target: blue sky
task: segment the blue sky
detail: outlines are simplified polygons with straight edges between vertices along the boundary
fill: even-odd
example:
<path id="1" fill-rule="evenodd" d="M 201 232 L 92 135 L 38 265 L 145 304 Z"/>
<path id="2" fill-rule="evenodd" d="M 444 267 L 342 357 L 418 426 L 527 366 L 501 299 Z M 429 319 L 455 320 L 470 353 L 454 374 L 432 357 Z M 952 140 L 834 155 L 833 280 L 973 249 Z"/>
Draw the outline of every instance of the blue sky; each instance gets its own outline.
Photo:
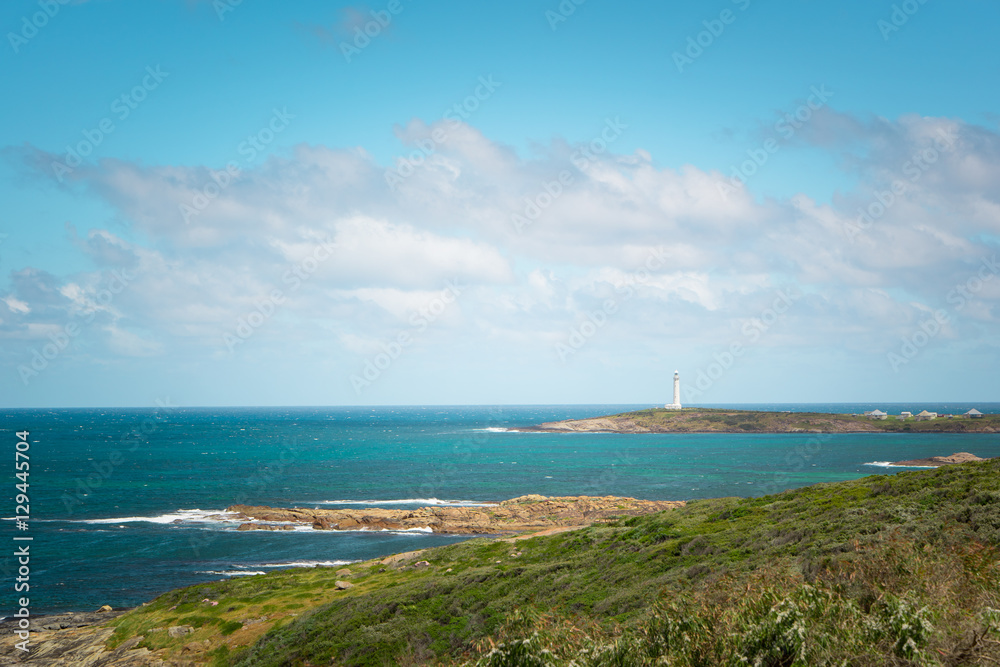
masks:
<path id="1" fill-rule="evenodd" d="M 1000 214 L 1000 54 L 994 46 L 1000 7 L 984 1 L 773 3 L 745 0 L 692 3 L 534 1 L 430 4 L 401 0 L 356 4 L 315 2 L 44 0 L 0 4 L 0 80 L 6 95 L 0 141 L 0 404 L 11 406 L 147 406 L 165 398 L 182 405 L 281 405 L 667 402 L 673 369 L 681 370 L 684 402 L 997 400 Z"/>

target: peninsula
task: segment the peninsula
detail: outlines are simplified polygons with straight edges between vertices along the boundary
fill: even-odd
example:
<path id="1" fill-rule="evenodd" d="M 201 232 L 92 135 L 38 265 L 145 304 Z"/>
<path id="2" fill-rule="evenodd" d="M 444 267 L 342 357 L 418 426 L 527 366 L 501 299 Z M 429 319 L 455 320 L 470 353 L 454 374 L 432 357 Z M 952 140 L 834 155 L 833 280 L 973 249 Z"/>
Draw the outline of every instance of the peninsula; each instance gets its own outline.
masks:
<path id="1" fill-rule="evenodd" d="M 592 418 L 551 422 L 513 429 L 517 431 L 552 432 L 599 432 L 636 434 L 641 433 L 868 433 L 891 432 L 962 433 L 1000 433 L 1000 415 L 983 415 L 977 418 L 961 416 L 926 418 L 889 416 L 881 418 L 859 415 L 804 412 L 778 412 L 701 408 L 654 408 L 650 409 Z"/>
<path id="2" fill-rule="evenodd" d="M 316 530 L 421 531 L 448 534 L 501 534 L 582 526 L 613 516 L 637 516 L 685 506 L 684 501 L 654 501 L 612 496 L 594 497 L 589 496 L 549 497 L 538 495 L 527 495 L 494 504 L 466 507 L 424 507 L 412 510 L 370 508 L 362 509 L 338 509 L 278 508 L 262 506 L 235 505 L 227 508 L 226 512 L 243 521 L 238 530 L 287 530 L 310 526 Z"/>

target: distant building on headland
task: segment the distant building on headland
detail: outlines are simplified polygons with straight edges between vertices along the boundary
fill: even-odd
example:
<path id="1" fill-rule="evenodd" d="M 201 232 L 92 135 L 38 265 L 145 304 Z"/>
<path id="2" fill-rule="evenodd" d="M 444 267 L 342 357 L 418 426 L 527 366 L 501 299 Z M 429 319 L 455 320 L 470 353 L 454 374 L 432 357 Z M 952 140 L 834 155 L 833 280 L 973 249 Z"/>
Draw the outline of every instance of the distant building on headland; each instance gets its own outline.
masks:
<path id="1" fill-rule="evenodd" d="M 898 418 L 902 420 L 912 418 L 920 421 L 931 420 L 939 418 L 946 418 L 951 419 L 959 417 L 972 418 L 981 418 L 985 415 L 974 407 L 968 411 L 962 414 L 941 414 L 924 410 L 914 416 L 910 411 L 901 411 Z M 885 419 L 885 416 L 879 416 L 880 410 L 863 413 L 874 419 Z"/>
<path id="2" fill-rule="evenodd" d="M 888 418 L 888 413 L 882 411 L 878 409 L 876 409 L 869 412 L 866 412 L 865 415 L 872 419 L 884 420 Z"/>
<path id="3" fill-rule="evenodd" d="M 680 401 L 680 388 L 679 371 L 675 370 L 673 382 L 673 402 L 669 404 L 665 405 L 665 409 L 672 410 L 678 410 L 682 409 Z"/>

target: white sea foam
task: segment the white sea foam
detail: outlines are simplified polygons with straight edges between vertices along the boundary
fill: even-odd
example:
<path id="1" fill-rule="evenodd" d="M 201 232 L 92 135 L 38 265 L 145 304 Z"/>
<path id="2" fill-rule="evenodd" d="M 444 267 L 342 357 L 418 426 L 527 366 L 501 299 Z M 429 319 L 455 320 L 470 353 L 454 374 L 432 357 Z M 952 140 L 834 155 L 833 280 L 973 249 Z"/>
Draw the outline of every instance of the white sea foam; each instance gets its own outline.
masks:
<path id="1" fill-rule="evenodd" d="M 255 566 L 265 568 L 282 568 L 297 567 L 301 568 L 318 567 L 332 567 L 346 565 L 357 562 L 356 560 L 328 560 L 324 561 L 316 560 L 305 560 L 303 561 L 295 561 L 279 563 L 265 563 Z"/>
<path id="2" fill-rule="evenodd" d="M 143 522 L 160 524 L 187 523 L 236 523 L 246 520 L 238 518 L 238 515 L 221 510 L 182 509 L 175 512 L 154 516 L 137 516 L 74 520 L 73 523 L 99 524 L 113 524 Z"/>
<path id="3" fill-rule="evenodd" d="M 379 533 L 402 534 L 432 534 L 434 530 L 430 527 L 419 527 L 404 529 L 391 529 L 385 528 L 375 529 L 363 527 L 362 528 L 350 529 L 322 530 L 322 529 L 316 530 L 316 532 L 336 534 L 337 533 Z M 315 530 L 310 526 L 306 525 L 301 528 L 297 527 L 296 530 L 304 529 L 305 530 Z"/>
<path id="4" fill-rule="evenodd" d="M 198 571 L 199 574 L 207 574 L 225 576 L 233 577 L 236 576 L 253 576 L 267 574 L 263 571 L 237 570 L 232 571 Z"/>
<path id="5" fill-rule="evenodd" d="M 384 529 L 377 531 L 361 531 L 364 532 L 375 532 L 393 535 L 430 535 L 434 534 L 433 530 L 428 527 L 426 528 L 418 528 L 394 530 L 390 529 Z"/>
<path id="6" fill-rule="evenodd" d="M 472 429 L 473 431 L 478 432 L 503 433 L 512 432 L 511 429 L 503 427 L 485 427 L 487 428 Z"/>
<path id="7" fill-rule="evenodd" d="M 921 466 L 899 465 L 886 461 L 876 461 L 874 462 L 869 462 L 862 464 L 864 465 L 880 467 L 895 468 L 934 468 L 938 466 Z"/>
<path id="8" fill-rule="evenodd" d="M 276 530 L 260 531 L 256 530 L 238 531 L 240 535 L 252 535 L 261 532 L 265 532 L 268 534 L 290 534 L 298 532 L 307 532 L 319 534 L 327 534 L 332 535 L 350 533 L 406 534 L 410 535 L 417 534 L 433 534 L 433 529 L 430 527 L 420 527 L 404 529 L 389 529 L 387 528 L 375 529 L 365 527 L 352 529 L 314 529 L 311 524 L 283 524 L 291 526 L 291 530 Z"/>
<path id="9" fill-rule="evenodd" d="M 424 506 L 476 507 L 485 507 L 496 506 L 496 503 L 468 500 L 442 500 L 435 498 L 410 498 L 408 499 L 393 499 L 337 500 L 303 501 L 299 504 L 306 505 L 358 505 L 362 504 L 383 505 L 405 505 L 414 504 Z"/>

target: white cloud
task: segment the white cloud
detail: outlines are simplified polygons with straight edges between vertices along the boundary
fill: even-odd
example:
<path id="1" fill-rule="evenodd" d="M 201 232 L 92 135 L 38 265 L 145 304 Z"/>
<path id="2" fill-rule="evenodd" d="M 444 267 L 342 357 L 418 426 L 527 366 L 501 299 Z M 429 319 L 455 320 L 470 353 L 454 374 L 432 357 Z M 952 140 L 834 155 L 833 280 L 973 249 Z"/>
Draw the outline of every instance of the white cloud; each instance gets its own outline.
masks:
<path id="1" fill-rule="evenodd" d="M 2 299 L 12 313 L 19 313 L 26 314 L 31 312 L 31 310 L 27 303 L 12 296 L 5 297 L 7 298 Z"/>
<path id="2" fill-rule="evenodd" d="M 981 258 L 996 253 L 1000 218 L 1000 136 L 956 120 L 915 117 L 863 120 L 831 112 L 819 115 L 799 139 L 817 147 L 836 146 L 862 184 L 856 191 L 836 193 L 827 205 L 801 194 L 786 200 L 757 200 L 744 187 L 722 196 L 723 173 L 687 167 L 657 167 L 648 153 L 604 154 L 583 171 L 570 159 L 576 147 L 558 140 L 526 159 L 468 126 L 453 127 L 431 157 L 393 190 L 385 181 L 386 169 L 363 150 L 302 146 L 245 171 L 185 225 L 178 206 L 189 203 L 213 178 L 208 167 L 150 167 L 112 159 L 74 171 L 78 184 L 98 194 L 148 241 L 131 243 L 107 230 L 93 229 L 73 241 L 101 270 L 57 277 L 26 268 L 14 273 L 0 336 L 43 336 L 70 315 L 95 313 L 110 354 L 141 356 L 219 348 L 222 335 L 277 290 L 282 301 L 250 343 L 281 349 L 281 341 L 308 341 L 323 333 L 338 354 L 374 350 L 454 279 L 470 287 L 443 317 L 436 335 L 464 344 L 486 341 L 545 350 L 604 299 L 618 296 L 622 306 L 607 329 L 609 338 L 659 346 L 681 338 L 695 345 L 729 344 L 746 320 L 759 316 L 783 286 L 795 286 L 805 293 L 770 343 L 885 352 L 928 309 L 947 307 L 948 292 L 978 271 Z M 970 294 L 955 318 L 994 323 L 1000 310 L 1000 275 Z M 897 181 L 906 186 L 862 228 L 858 217 Z M 414 121 L 396 131 L 410 147 L 440 126 Z M 101 300 L 115 269 L 133 276 L 111 300 Z M 927 155 L 942 135 L 953 140 L 914 172 L 914 156 Z M 653 251 L 662 252 L 665 261 L 639 280 L 637 272 Z M 511 219 L 537 205 L 531 224 L 518 230 Z M 939 340 L 973 331 L 956 323 Z M 975 330 L 971 335 L 995 342 L 996 334 Z M 550 187 L 563 172 L 571 174 L 557 190 Z M 624 299 L 622 285 L 635 292 Z"/>
<path id="3" fill-rule="evenodd" d="M 139 357 L 156 356 L 163 353 L 163 345 L 138 333 L 114 326 L 109 326 L 105 330 L 109 337 L 109 346 L 112 351 L 125 357 Z"/>

